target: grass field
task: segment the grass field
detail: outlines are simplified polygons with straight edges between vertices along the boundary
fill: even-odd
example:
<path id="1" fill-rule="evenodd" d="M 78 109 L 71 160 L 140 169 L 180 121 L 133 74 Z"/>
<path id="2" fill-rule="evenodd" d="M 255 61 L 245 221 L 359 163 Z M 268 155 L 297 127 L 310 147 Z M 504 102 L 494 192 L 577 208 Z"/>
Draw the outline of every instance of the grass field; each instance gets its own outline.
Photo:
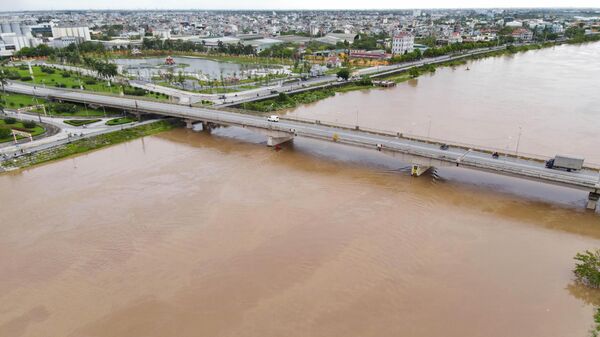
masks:
<path id="1" fill-rule="evenodd" d="M 31 76 L 29 69 L 22 69 L 19 67 L 7 67 L 6 70 L 12 72 L 16 71 L 21 77 L 20 81 L 27 83 L 34 83 L 42 86 L 51 87 L 56 87 L 72 89 L 82 89 L 96 92 L 109 93 L 117 95 L 123 91 L 132 90 L 134 88 L 127 86 L 123 86 L 116 84 L 109 85 L 107 81 L 94 78 L 90 76 L 80 75 L 74 72 L 66 71 L 58 69 L 54 69 L 54 73 L 47 73 L 42 71 L 42 67 L 38 66 L 32 66 L 33 78 L 27 81 L 22 80 Z M 166 96 L 161 94 L 148 92 L 143 96 L 159 100 L 169 100 Z"/>
<path id="2" fill-rule="evenodd" d="M 33 96 L 11 93 L 0 93 L 0 101 L 3 106 L 8 109 L 16 109 L 34 105 L 46 103 L 46 100 L 41 98 L 37 98 L 37 101 Z"/>
<path id="3" fill-rule="evenodd" d="M 32 136 L 37 136 L 42 134 L 46 132 L 46 129 L 40 125 L 36 123 L 34 128 L 27 128 L 22 121 L 18 120 L 13 124 L 7 124 L 4 119 L 0 119 L 0 128 L 5 129 L 13 129 L 26 132 L 32 134 Z M 11 141 L 13 140 L 13 136 L 8 136 L 10 137 L 0 138 L 0 143 Z M 17 136 L 18 140 L 23 137 Z"/>

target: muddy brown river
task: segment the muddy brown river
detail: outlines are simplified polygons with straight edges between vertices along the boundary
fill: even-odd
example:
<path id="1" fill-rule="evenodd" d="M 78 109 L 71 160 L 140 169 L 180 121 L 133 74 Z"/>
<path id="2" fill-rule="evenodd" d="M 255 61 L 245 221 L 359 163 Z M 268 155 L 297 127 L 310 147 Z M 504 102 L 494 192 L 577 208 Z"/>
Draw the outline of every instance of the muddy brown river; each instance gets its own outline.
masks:
<path id="1" fill-rule="evenodd" d="M 600 247 L 600 216 L 582 209 L 587 196 L 582 192 L 457 168 L 444 168 L 419 178 L 410 178 L 408 166 L 380 153 L 299 138 L 277 151 L 266 147 L 264 137 L 233 128 L 221 128 L 211 134 L 180 129 L 18 172 L 0 175 L 0 336 L 146 337 L 183 336 L 366 336 L 547 337 L 588 336 L 595 304 L 600 306 L 600 294 L 578 286 L 572 278 L 573 256 L 582 250 Z M 369 97 L 383 94 L 392 101 L 449 74 L 458 82 L 492 63 L 544 62 L 556 52 L 587 53 L 588 49 L 572 46 L 477 62 L 469 70 L 440 70 L 432 77 L 420 78 L 416 87 L 409 83 L 388 91 L 350 93 L 340 97 Z M 555 145 L 598 157 L 596 141 L 579 139 L 598 122 L 598 95 L 581 99 L 596 100 L 589 112 L 579 112 L 571 118 L 546 115 L 545 124 L 560 136 L 578 141 L 577 146 Z M 523 124 L 525 149 L 545 151 L 536 144 L 550 144 Z M 431 125 L 433 136 L 451 135 L 462 123 L 455 122 L 445 129 Z M 466 118 L 462 126 L 475 139 L 487 123 L 473 125 Z M 512 116 L 499 114 L 499 129 L 509 130 Z M 305 117 L 331 102 L 324 101 L 303 109 Z M 390 108 L 391 120 L 402 121 L 401 112 Z M 586 113 L 595 114 L 588 124 L 578 120 Z M 495 123 L 487 129 L 493 139 Z M 565 128 L 567 122 L 583 129 Z"/>

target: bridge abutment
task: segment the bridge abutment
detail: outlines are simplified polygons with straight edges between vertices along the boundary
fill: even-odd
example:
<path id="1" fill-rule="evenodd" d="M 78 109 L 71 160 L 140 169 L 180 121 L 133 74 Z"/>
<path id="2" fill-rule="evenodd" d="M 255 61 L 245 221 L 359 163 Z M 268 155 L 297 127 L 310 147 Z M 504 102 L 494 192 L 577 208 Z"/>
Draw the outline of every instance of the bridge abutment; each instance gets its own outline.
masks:
<path id="1" fill-rule="evenodd" d="M 191 129 L 193 128 L 194 121 L 190 119 L 186 119 L 184 120 L 186 124 L 186 128 Z"/>
<path id="2" fill-rule="evenodd" d="M 592 210 L 596 210 L 597 208 L 598 202 L 600 198 L 600 193 L 592 192 L 590 192 L 588 196 L 588 201 L 586 207 L 587 209 Z"/>
<path id="3" fill-rule="evenodd" d="M 418 165 L 414 165 L 414 163 L 411 168 L 411 175 L 414 177 L 418 177 L 425 173 L 426 172 L 432 167 L 430 166 Z"/>
<path id="4" fill-rule="evenodd" d="M 268 136 L 267 143 L 268 146 L 273 147 L 292 140 L 294 138 L 293 135 L 289 135 L 287 136 L 282 136 L 284 137 L 278 136 Z"/>

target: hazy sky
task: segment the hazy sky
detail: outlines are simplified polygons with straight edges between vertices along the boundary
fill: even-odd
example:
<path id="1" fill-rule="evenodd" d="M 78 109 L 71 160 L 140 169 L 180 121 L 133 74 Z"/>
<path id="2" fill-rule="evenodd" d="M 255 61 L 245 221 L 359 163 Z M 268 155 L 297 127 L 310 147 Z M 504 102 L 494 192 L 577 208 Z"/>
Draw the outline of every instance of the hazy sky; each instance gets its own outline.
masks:
<path id="1" fill-rule="evenodd" d="M 19 10 L 86 9 L 215 9 L 363 9 L 378 8 L 391 9 L 414 8 L 450 8 L 465 7 L 469 8 L 510 7 L 600 7 L 600 0 L 372 0 L 368 1 L 362 0 L 304 0 L 300 1 L 280 0 L 226 0 L 222 1 L 210 0 L 173 0 L 169 1 L 161 0 L 53 0 L 0 0 L 4 5 L 0 7 L 0 11 L 6 10 L 10 11 Z"/>

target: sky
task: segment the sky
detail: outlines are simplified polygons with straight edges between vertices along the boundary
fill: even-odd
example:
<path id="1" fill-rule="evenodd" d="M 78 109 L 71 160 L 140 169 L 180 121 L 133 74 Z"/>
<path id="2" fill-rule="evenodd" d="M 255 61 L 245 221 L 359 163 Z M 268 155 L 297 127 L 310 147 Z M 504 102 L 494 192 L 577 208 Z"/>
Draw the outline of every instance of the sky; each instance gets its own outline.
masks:
<path id="1" fill-rule="evenodd" d="M 490 8 L 499 7 L 503 8 L 512 7 L 600 7 L 600 0 L 372 0 L 368 1 L 362 0 L 283 0 L 226 0 L 222 1 L 210 0 L 174 0 L 170 1 L 158 0 L 97 0 L 91 1 L 87 0 L 0 0 L 4 4 L 0 7 L 0 11 L 41 10 L 86 9 L 395 9 L 418 8 Z"/>

